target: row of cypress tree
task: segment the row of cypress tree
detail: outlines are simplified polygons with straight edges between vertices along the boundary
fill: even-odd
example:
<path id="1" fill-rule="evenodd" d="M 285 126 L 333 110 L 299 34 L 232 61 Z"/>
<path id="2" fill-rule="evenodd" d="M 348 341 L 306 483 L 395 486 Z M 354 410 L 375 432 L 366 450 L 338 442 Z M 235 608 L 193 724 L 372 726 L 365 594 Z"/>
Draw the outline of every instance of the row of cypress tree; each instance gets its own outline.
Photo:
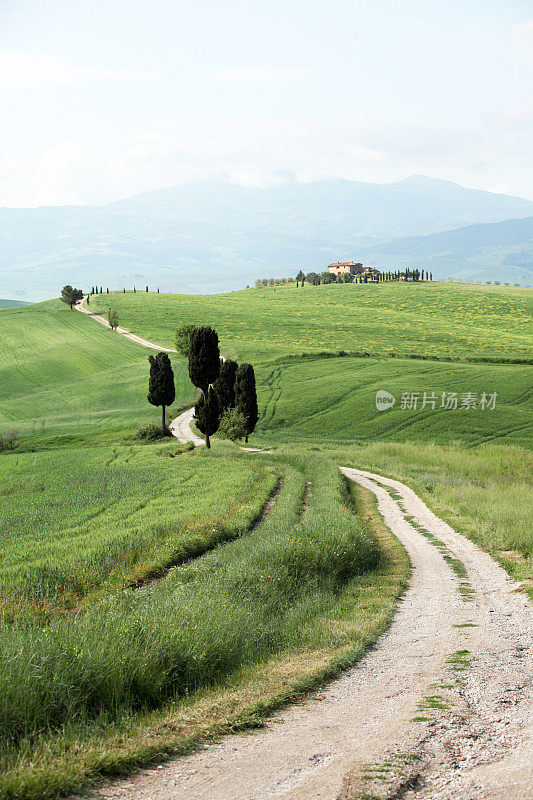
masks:
<path id="1" fill-rule="evenodd" d="M 253 366 L 247 363 L 239 365 L 234 360 L 222 360 L 220 356 L 218 334 L 210 327 L 190 328 L 188 353 L 189 359 L 189 375 L 192 383 L 200 389 L 202 394 L 195 407 L 195 419 L 198 429 L 205 435 L 206 448 L 210 448 L 210 438 L 219 428 L 221 415 L 229 409 L 235 408 L 244 421 L 245 442 L 255 428 L 258 418 L 258 410 L 255 377 Z"/>
<path id="2" fill-rule="evenodd" d="M 234 360 L 222 360 L 220 356 L 218 336 L 215 330 L 207 326 L 196 328 L 189 325 L 187 331 L 188 340 L 186 348 L 189 362 L 189 374 L 191 381 L 201 392 L 201 396 L 195 406 L 195 420 L 198 428 L 204 434 L 206 447 L 210 449 L 210 438 L 219 428 L 221 415 L 229 409 L 236 409 L 244 423 L 245 442 L 255 428 L 258 418 L 258 409 L 255 378 L 253 366 L 247 363 L 239 365 Z M 165 410 L 174 402 L 175 396 L 174 376 L 169 355 L 160 351 L 156 356 L 149 356 L 150 372 L 148 400 L 151 404 L 162 407 L 162 433 L 166 432 Z"/>

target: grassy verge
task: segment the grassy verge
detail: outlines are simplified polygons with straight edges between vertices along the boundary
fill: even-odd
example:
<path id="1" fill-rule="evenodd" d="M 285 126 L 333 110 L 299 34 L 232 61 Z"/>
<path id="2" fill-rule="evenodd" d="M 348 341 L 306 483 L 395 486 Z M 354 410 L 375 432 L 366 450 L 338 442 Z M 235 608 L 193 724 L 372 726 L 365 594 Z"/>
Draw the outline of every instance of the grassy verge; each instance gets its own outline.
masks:
<path id="1" fill-rule="evenodd" d="M 368 644 L 386 627 L 407 577 L 408 563 L 403 550 L 382 525 L 372 499 L 355 488 L 355 512 L 338 471 L 325 459 L 285 452 L 267 459 L 273 471 L 283 473 L 283 487 L 268 518 L 253 534 L 224 545 L 172 573 L 166 580 L 139 592 L 127 592 L 103 602 L 81 618 L 48 627 L 48 631 L 11 630 L 12 637 L 2 642 L 2 744 L 0 750 L 0 793 L 2 797 L 47 797 L 80 788 L 89 778 L 120 773 L 129 767 L 185 751 L 199 741 L 236 728 L 258 724 L 273 708 L 312 688 L 358 658 Z M 312 487 L 308 510 L 300 514 L 308 480 Z"/>

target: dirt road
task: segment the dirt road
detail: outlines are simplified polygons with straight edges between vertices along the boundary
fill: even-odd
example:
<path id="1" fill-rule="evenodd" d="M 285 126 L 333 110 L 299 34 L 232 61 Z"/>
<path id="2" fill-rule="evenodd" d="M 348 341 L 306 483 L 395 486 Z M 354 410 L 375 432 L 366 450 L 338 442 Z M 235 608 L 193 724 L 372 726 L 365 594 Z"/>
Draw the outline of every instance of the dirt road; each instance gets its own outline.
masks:
<path id="1" fill-rule="evenodd" d="M 180 441 L 184 443 L 191 442 L 196 446 L 204 445 L 204 439 L 199 437 L 192 431 L 190 426 L 194 415 L 194 408 L 190 408 L 185 411 L 175 418 L 170 422 L 169 428 L 173 435 Z"/>
<path id="2" fill-rule="evenodd" d="M 119 326 L 116 329 L 116 331 L 132 341 L 150 349 L 168 352 L 176 352 L 176 350 L 170 348 L 166 348 L 150 342 L 142 338 Z M 105 326 L 110 328 L 109 322 L 102 316 L 92 312 L 85 305 L 83 305 L 85 298 L 75 304 L 75 309 L 86 314 L 96 321 Z"/>
<path id="3" fill-rule="evenodd" d="M 315 698 L 275 715 L 265 730 L 227 738 L 196 753 L 103 788 L 101 796 L 126 800 L 257 800 L 261 798 L 290 798 L 294 800 L 328 800 L 368 797 L 381 798 L 419 797 L 434 800 L 524 800 L 530 797 L 533 778 L 532 691 L 533 636 L 530 607 L 524 595 L 493 560 L 435 516 L 406 485 L 359 470 L 343 469 L 344 474 L 374 492 L 386 523 L 407 549 L 413 566 L 412 581 L 388 632 L 356 667 L 344 673 Z M 467 577 L 457 575 L 449 563 L 451 556 L 461 562 Z M 438 546 L 428 535 L 438 538 Z"/>

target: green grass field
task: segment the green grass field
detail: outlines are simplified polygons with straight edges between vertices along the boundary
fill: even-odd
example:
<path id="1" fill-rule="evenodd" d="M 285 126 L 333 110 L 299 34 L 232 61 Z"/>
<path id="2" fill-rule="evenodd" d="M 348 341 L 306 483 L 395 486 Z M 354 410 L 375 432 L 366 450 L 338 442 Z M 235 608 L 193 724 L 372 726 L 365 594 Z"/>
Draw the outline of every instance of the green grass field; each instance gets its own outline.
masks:
<path id="1" fill-rule="evenodd" d="M 457 439 L 471 446 L 494 440 L 531 446 L 533 439 L 533 367 L 526 365 L 503 365 L 344 357 L 321 359 L 304 358 L 271 365 L 262 365 L 258 371 L 260 418 L 257 430 L 262 443 L 281 441 L 317 443 L 327 441 L 350 442 L 384 440 L 406 442 L 421 440 L 446 443 Z M 376 392 L 381 389 L 389 391 L 397 398 L 394 408 L 378 412 L 375 402 Z M 441 409 L 443 392 L 446 399 L 452 391 L 458 394 L 458 408 Z M 480 402 L 483 392 L 488 396 L 497 392 L 495 409 L 481 408 Z M 417 408 L 402 408 L 403 393 L 417 394 Z M 461 408 L 461 397 L 467 393 L 475 393 L 476 408 Z"/>
<path id="2" fill-rule="evenodd" d="M 14 619 L 0 629 L 0 716 L 3 725 L 0 746 L 0 791 L 5 797 L 23 796 L 46 797 L 77 788 L 87 776 L 124 767 L 123 747 L 126 732 L 132 738 L 135 756 L 142 759 L 144 743 L 135 738 L 154 708 L 186 712 L 196 703 L 205 703 L 206 693 L 254 678 L 258 667 L 273 659 L 303 659 L 299 674 L 279 676 L 269 702 L 296 688 L 304 675 L 311 683 L 359 656 L 365 645 L 382 630 L 407 574 L 407 561 L 394 554 L 389 536 L 382 547 L 374 530 L 352 505 L 338 470 L 325 458 L 286 452 L 262 459 L 260 464 L 282 477 L 283 487 L 269 516 L 256 530 L 173 570 L 166 579 L 141 589 L 121 591 L 89 607 L 85 613 L 52 617 L 45 626 Z M 218 444 L 212 453 L 199 451 L 194 460 L 220 470 L 227 469 L 228 452 L 248 470 L 258 459 Z M 224 706 L 208 720 L 213 726 L 229 713 Z M 301 513 L 307 482 L 313 484 L 307 510 Z M 76 758 L 65 772 L 65 759 L 75 750 Z M 120 732 L 121 746 L 115 740 Z"/>
<path id="3" fill-rule="evenodd" d="M 195 452 L 176 455 L 176 444 L 130 446 L 78 446 L 31 453 L 7 454 L 0 460 L 0 492 L 2 499 L 2 547 L 0 551 L 0 614 L 15 616 L 34 614 L 49 615 L 59 610 L 73 608 L 83 601 L 120 589 L 165 565 L 179 563 L 247 530 L 275 484 L 275 476 L 259 463 L 232 458 L 213 460 L 202 458 Z"/>
<path id="4" fill-rule="evenodd" d="M 372 498 L 341 481 L 336 465 L 364 467 L 403 480 L 420 493 L 433 510 L 496 557 L 518 579 L 531 586 L 533 555 L 529 522 L 531 459 L 531 366 L 482 361 L 530 359 L 530 291 L 503 287 L 388 284 L 256 289 L 215 296 L 182 296 L 129 293 L 92 298 L 91 310 L 117 307 L 121 325 L 163 346 L 173 346 L 175 329 L 184 323 L 211 324 L 219 330 L 222 353 L 255 363 L 261 417 L 250 444 L 269 444 L 273 454 L 247 454 L 215 438 L 213 449 L 188 452 L 171 439 L 145 445 L 134 437 L 138 428 L 160 416 L 146 401 L 150 352 L 54 300 L 0 314 L 0 432 L 16 428 L 22 433 L 18 450 L 0 455 L 0 798 L 51 798 L 83 787 L 88 778 L 117 773 L 165 754 L 184 752 L 194 741 L 256 722 L 271 709 L 355 660 L 386 625 L 409 570 L 404 552 L 384 529 Z M 497 392 L 495 410 L 440 410 L 441 392 L 489 394 Z M 195 399 L 184 359 L 172 355 L 177 394 L 171 416 Z M 251 526 L 280 477 L 282 486 L 270 514 L 256 529 Z M 374 404 L 377 389 L 390 391 L 398 398 L 393 409 L 379 413 Z M 402 392 L 420 394 L 417 410 L 401 409 Z M 321 357 L 341 350 L 372 353 L 372 357 Z M 436 409 L 420 407 L 424 392 L 435 393 Z M 164 579 L 135 588 L 140 580 L 164 574 Z M 305 514 L 302 503 L 310 483 L 311 493 Z"/>
<path id="5" fill-rule="evenodd" d="M 62 303 L 52 302 L 20 309 L 4 311 L 0 317 L 0 430 L 19 429 L 22 438 L 34 443 L 84 440 L 88 436 L 113 434 L 134 430 L 146 422 L 157 419 L 158 409 L 149 406 L 146 400 L 149 369 L 148 359 L 149 351 L 98 324 L 76 311 L 71 311 Z M 194 401 L 194 390 L 189 381 L 185 360 L 174 356 L 173 362 L 176 384 L 175 408 L 179 410 Z"/>
<path id="6" fill-rule="evenodd" d="M 480 359 L 531 359 L 531 313 L 533 292 L 526 289 L 465 285 L 394 283 L 373 285 L 282 286 L 211 296 L 162 295 L 140 292 L 93 297 L 91 309 L 111 303 L 118 308 L 122 323 L 135 332 L 164 345 L 172 345 L 176 328 L 184 323 L 211 324 L 218 329 L 223 353 L 256 363 L 261 415 L 257 431 L 262 440 L 301 442 L 326 440 L 351 441 L 395 440 L 462 441 L 469 445 L 495 440 L 531 446 L 531 390 L 533 370 L 528 364 L 506 366 L 471 362 Z M 495 410 L 440 410 L 442 392 L 476 393 L 478 402 L 483 393 L 498 393 Z M 385 354 L 380 358 L 286 359 L 282 356 L 324 351 L 336 353 L 340 350 Z M 387 389 L 398 398 L 393 410 L 377 412 L 374 395 L 378 389 Z M 420 392 L 418 409 L 401 409 L 402 392 Z M 458 362 L 390 358 L 389 354 L 453 358 Z M 436 408 L 420 408 L 424 392 L 436 394 Z"/>
<path id="7" fill-rule="evenodd" d="M 219 333 L 223 354 L 241 360 L 268 361 L 281 356 L 319 351 L 336 352 L 340 350 L 386 355 L 390 353 L 463 358 L 531 358 L 531 315 L 533 290 L 520 288 L 435 283 L 337 284 L 299 289 L 292 285 L 246 290 L 218 295 L 176 295 L 133 292 L 94 296 L 90 309 L 104 311 L 109 304 L 119 311 L 121 325 L 161 345 L 173 347 L 176 329 L 186 323 L 213 325 Z"/>

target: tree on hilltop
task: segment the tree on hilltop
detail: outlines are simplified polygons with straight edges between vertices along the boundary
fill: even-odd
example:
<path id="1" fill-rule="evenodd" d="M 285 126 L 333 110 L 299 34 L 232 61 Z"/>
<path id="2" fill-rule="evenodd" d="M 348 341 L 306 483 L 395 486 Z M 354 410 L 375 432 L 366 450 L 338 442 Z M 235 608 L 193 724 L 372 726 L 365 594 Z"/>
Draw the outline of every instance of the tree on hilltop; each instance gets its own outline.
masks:
<path id="1" fill-rule="evenodd" d="M 253 365 L 245 363 L 239 366 L 237 370 L 235 384 L 235 406 L 238 412 L 242 414 L 246 423 L 245 438 L 245 442 L 248 442 L 248 436 L 254 431 L 258 418 L 258 409 L 255 376 Z"/>
<path id="2" fill-rule="evenodd" d="M 220 356 L 217 332 L 210 327 L 206 326 L 195 329 L 190 336 L 189 359 L 189 375 L 192 383 L 203 392 L 204 398 L 207 394 L 208 388 L 217 378 L 220 371 Z"/>
<path id="3" fill-rule="evenodd" d="M 175 391 L 174 376 L 170 359 L 167 353 L 163 352 L 159 352 L 156 356 L 149 356 L 150 368 L 148 401 L 153 405 L 162 407 L 162 434 L 166 433 L 165 411 L 166 407 L 173 404 L 175 397 Z"/>
<path id="4" fill-rule="evenodd" d="M 220 415 L 217 393 L 211 386 L 200 398 L 195 406 L 194 416 L 197 427 L 205 435 L 205 444 L 208 449 L 210 448 L 210 437 L 218 430 L 220 422 Z"/>
<path id="5" fill-rule="evenodd" d="M 61 293 L 61 300 L 70 306 L 71 311 L 74 305 L 75 304 L 83 299 L 84 295 L 83 290 L 74 288 L 69 285 L 67 285 L 62 288 Z"/>
<path id="6" fill-rule="evenodd" d="M 238 365 L 236 361 L 232 360 L 227 360 L 221 363 L 219 375 L 213 385 L 218 397 L 220 413 L 235 406 L 235 382 Z"/>

